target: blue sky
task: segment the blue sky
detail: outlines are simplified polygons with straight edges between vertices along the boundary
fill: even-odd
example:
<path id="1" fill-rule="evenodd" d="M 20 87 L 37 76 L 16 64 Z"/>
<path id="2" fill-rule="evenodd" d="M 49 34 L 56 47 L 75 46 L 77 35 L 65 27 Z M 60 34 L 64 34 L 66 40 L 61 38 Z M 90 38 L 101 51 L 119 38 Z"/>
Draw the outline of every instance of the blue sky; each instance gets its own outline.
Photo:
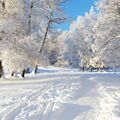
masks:
<path id="1" fill-rule="evenodd" d="M 95 0 L 68 0 L 63 6 L 65 12 L 68 16 L 72 17 L 72 20 L 76 20 L 78 15 L 79 17 L 80 15 L 84 16 L 86 12 L 88 12 L 90 9 L 92 5 L 93 7 Z M 68 30 L 70 25 L 70 23 L 66 23 L 60 26 L 59 27 L 63 30 Z"/>

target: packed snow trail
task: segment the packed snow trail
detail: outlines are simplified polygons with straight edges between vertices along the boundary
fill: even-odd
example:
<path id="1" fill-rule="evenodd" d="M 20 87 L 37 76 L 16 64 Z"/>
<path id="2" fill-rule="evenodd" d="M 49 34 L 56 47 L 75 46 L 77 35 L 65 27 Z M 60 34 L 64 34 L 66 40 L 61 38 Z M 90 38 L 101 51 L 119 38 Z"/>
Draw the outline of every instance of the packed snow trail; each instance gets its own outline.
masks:
<path id="1" fill-rule="evenodd" d="M 107 73 L 103 74 L 95 73 L 91 74 L 87 73 L 79 73 L 75 72 L 73 73 L 69 73 L 39 74 L 36 76 L 28 76 L 24 79 L 2 80 L 0 82 L 0 120 L 119 120 L 120 118 L 120 74 Z"/>

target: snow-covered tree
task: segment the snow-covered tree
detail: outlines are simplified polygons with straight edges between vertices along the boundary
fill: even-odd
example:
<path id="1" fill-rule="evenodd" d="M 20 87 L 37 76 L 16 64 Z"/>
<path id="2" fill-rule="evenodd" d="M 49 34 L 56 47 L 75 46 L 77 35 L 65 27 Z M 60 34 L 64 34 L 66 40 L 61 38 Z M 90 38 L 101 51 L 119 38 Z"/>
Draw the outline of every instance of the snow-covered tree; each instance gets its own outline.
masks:
<path id="1" fill-rule="evenodd" d="M 64 21 L 63 12 L 61 8 L 61 3 L 64 1 L 60 0 L 10 0 L 3 0 L 1 1 L 0 2 L 0 60 L 3 66 L 9 70 L 10 72 L 24 69 L 29 66 L 34 66 L 38 64 L 43 64 L 48 63 L 49 53 L 49 49 L 50 51 L 52 43 L 51 41 L 46 43 L 45 46 L 44 45 L 46 39 L 51 39 L 52 34 L 50 32 L 48 35 L 48 30 L 52 23 L 60 23 Z M 45 48 L 43 52 L 41 53 L 38 52 L 40 48 L 41 45 Z M 48 26 L 49 20 L 50 22 L 50 26 Z"/>
<path id="2" fill-rule="evenodd" d="M 56 41 L 55 49 L 57 52 L 58 57 L 57 58 L 57 64 L 56 62 L 55 66 L 62 67 L 69 65 L 69 62 L 68 64 L 69 60 L 65 58 L 65 53 L 68 52 L 66 48 L 67 48 L 67 46 L 66 42 L 65 42 L 68 36 L 67 31 L 65 31 L 61 33 L 58 37 Z"/>
<path id="3" fill-rule="evenodd" d="M 72 35 L 70 32 L 72 31 L 68 31 L 66 34 L 64 41 L 65 42 L 64 45 L 65 43 L 64 47 L 65 45 L 64 52 L 64 57 L 65 61 L 67 61 L 69 66 L 72 67 L 78 68 L 79 66 L 80 60 L 79 62 L 80 56 L 79 58 L 78 48 L 74 40 L 76 39 L 73 32 Z"/>
<path id="4" fill-rule="evenodd" d="M 65 2 L 67 0 L 43 0 L 43 11 L 44 9 L 43 13 L 44 11 L 43 16 L 47 21 L 46 27 L 45 30 L 44 28 L 45 32 L 42 44 L 40 48 L 40 51 L 41 53 L 44 46 L 48 33 L 49 30 L 53 24 L 60 24 L 66 21 L 66 18 L 62 9 L 61 4 Z"/>
<path id="5" fill-rule="evenodd" d="M 92 47 L 94 52 L 94 57 L 92 61 L 94 61 L 93 64 L 98 64 L 98 66 L 112 66 L 110 67 L 120 66 L 120 53 L 119 55 L 120 47 L 120 38 L 118 37 L 120 33 L 120 1 L 118 0 L 101 0 L 97 3 L 98 13 L 99 13 L 98 16 L 97 21 L 94 27 L 95 39 Z"/>
<path id="6" fill-rule="evenodd" d="M 26 35 L 26 26 L 24 10 L 24 6 L 22 0 L 21 1 L 11 0 L 12 1 L 7 0 L 3 0 L 4 4 L 4 9 L 1 9 L 1 11 L 0 16 L 1 14 L 0 21 L 0 47 L 1 57 L 0 59 L 2 62 L 3 65 L 3 56 L 5 56 L 6 51 L 10 52 L 9 57 L 16 57 L 12 54 L 15 54 L 11 51 L 14 51 L 14 46 L 17 41 L 18 40 L 22 38 Z M 9 59 L 7 62 L 9 63 Z"/>
<path id="7" fill-rule="evenodd" d="M 90 63 L 91 55 L 92 57 L 91 45 L 93 41 L 93 31 L 92 29 L 94 25 L 95 19 L 95 14 L 93 8 L 92 8 L 90 12 L 91 13 L 86 13 L 85 17 L 79 16 L 77 19 L 77 21 L 74 21 L 71 25 L 70 29 L 69 34 L 70 37 L 73 42 L 73 44 L 75 44 L 77 48 L 76 50 L 77 52 L 75 53 L 78 53 L 80 66 L 88 67 Z"/>
<path id="8" fill-rule="evenodd" d="M 4 54 L 2 55 L 3 63 L 3 67 L 4 65 L 6 69 L 10 71 L 8 72 L 19 71 L 20 71 L 26 68 L 31 67 L 35 67 L 36 65 L 40 65 L 40 64 L 44 65 L 48 63 L 47 60 L 44 55 L 40 56 L 39 51 L 38 53 L 39 46 L 34 39 L 34 36 L 30 36 L 32 37 L 27 37 L 20 39 L 15 43 L 13 44 L 15 45 L 11 46 L 11 50 L 10 47 L 5 46 L 6 48 L 4 50 Z M 13 50 L 12 46 L 13 47 L 15 48 Z"/>

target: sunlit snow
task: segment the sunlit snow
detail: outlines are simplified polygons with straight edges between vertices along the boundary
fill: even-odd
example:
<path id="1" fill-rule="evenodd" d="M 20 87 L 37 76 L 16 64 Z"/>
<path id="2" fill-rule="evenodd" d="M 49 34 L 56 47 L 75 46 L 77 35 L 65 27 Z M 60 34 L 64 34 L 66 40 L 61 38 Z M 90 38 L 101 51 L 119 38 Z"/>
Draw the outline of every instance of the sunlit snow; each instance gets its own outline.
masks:
<path id="1" fill-rule="evenodd" d="M 0 82 L 0 120 L 119 120 L 120 118 L 120 101 L 119 103 L 120 97 L 120 74 L 111 72 L 112 73 L 81 73 L 77 71 L 66 70 L 67 72 L 61 70 L 61 72 L 47 73 L 40 73 L 35 76 L 34 74 L 27 75 L 25 79 L 20 78 L 2 79 Z"/>

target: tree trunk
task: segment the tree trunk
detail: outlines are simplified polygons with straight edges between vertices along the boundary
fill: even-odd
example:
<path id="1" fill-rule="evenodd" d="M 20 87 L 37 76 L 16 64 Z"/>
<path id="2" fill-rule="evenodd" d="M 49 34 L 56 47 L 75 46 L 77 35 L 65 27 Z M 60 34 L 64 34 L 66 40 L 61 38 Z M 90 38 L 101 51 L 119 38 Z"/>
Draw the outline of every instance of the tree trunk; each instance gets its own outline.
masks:
<path id="1" fill-rule="evenodd" d="M 35 71 L 34 69 L 35 74 L 37 74 L 38 66 L 36 64 Z"/>
<path id="2" fill-rule="evenodd" d="M 21 74 L 21 75 L 24 79 L 25 76 L 26 70 L 24 69 Z"/>
<path id="3" fill-rule="evenodd" d="M 82 70 L 83 71 L 85 71 L 85 67 L 83 65 Z"/>
<path id="4" fill-rule="evenodd" d="M 90 69 L 90 72 L 92 72 L 92 66 Z"/>
<path id="5" fill-rule="evenodd" d="M 14 70 L 11 74 L 12 78 L 15 74 Z"/>
<path id="6" fill-rule="evenodd" d="M 29 7 L 29 11 L 28 22 L 28 33 L 30 36 L 31 32 L 31 23 L 32 19 L 31 21 L 33 8 L 34 6 L 34 2 L 31 2 Z"/>
<path id="7" fill-rule="evenodd" d="M 5 9 L 5 2 L 4 1 L 0 1 L 1 5 L 2 3 L 2 8 Z"/>
<path id="8" fill-rule="evenodd" d="M 0 59 L 0 79 L 2 77 L 4 72 L 3 71 L 2 61 Z"/>
<path id="9" fill-rule="evenodd" d="M 43 41 L 42 45 L 39 52 L 41 53 L 46 40 L 48 32 L 50 25 L 52 22 L 52 20 L 49 20 L 47 26 L 46 30 Z"/>

